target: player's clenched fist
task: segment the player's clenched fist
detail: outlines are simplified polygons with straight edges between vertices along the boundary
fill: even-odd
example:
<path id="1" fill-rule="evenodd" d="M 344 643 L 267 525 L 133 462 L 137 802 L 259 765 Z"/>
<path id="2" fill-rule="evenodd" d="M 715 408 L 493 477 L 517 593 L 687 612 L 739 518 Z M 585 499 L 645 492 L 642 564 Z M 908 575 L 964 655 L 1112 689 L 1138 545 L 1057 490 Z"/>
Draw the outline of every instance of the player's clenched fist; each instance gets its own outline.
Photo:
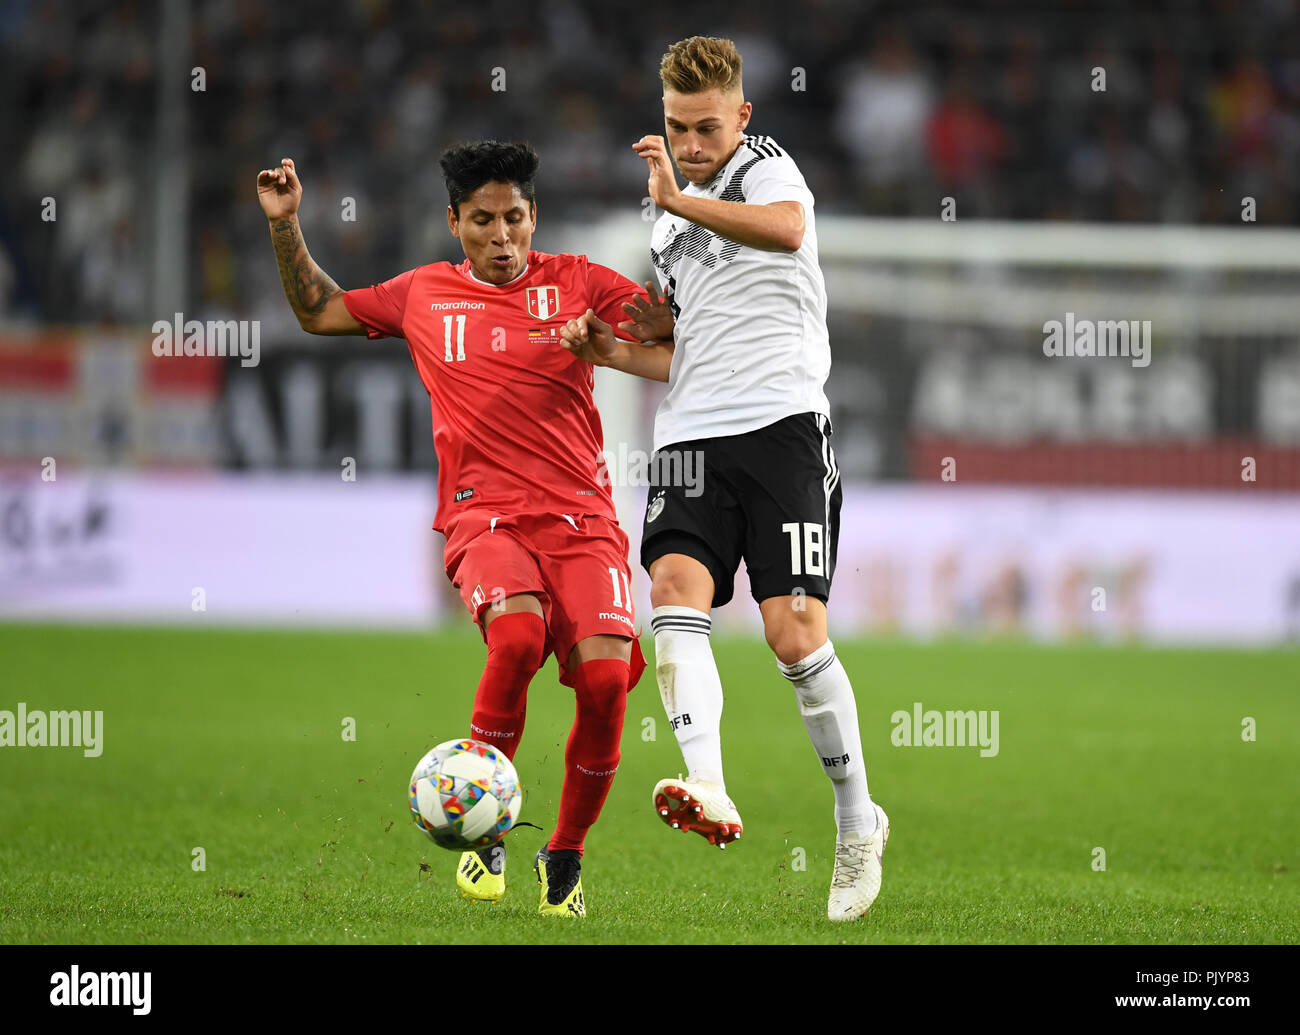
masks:
<path id="1" fill-rule="evenodd" d="M 584 314 L 565 323 L 559 330 L 562 346 L 581 359 L 599 366 L 606 366 L 617 350 L 617 343 L 611 326 L 601 320 L 589 307 Z"/>
<path id="2" fill-rule="evenodd" d="M 648 170 L 648 193 L 655 204 L 662 208 L 669 209 L 671 200 L 680 194 L 670 155 L 663 137 L 655 135 L 646 135 L 633 145 L 634 152 L 647 160 Z"/>
<path id="3" fill-rule="evenodd" d="M 283 158 L 280 167 L 263 170 L 258 174 L 257 183 L 259 201 L 268 219 L 273 220 L 288 218 L 296 215 L 301 201 L 302 187 L 296 173 L 293 159 Z"/>

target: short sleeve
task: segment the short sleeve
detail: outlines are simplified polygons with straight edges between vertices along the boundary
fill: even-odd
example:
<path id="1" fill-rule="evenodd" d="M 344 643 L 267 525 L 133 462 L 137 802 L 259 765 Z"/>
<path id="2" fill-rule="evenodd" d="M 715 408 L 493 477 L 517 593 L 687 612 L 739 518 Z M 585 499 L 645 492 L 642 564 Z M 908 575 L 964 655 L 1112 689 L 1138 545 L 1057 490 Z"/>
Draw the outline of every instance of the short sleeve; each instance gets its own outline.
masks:
<path id="1" fill-rule="evenodd" d="M 745 203 L 758 204 L 768 204 L 785 201 L 799 201 L 807 210 L 811 210 L 814 204 L 813 196 L 795 162 L 787 155 L 764 158 L 756 162 L 746 174 L 742 185 Z"/>
<path id="2" fill-rule="evenodd" d="M 384 282 L 367 288 L 355 289 L 344 292 L 344 304 L 349 313 L 367 329 L 368 338 L 393 337 L 405 338 L 403 323 L 408 293 L 416 270 L 412 269 Z"/>
<path id="3" fill-rule="evenodd" d="M 611 269 L 594 263 L 588 263 L 587 279 L 589 305 L 601 320 L 617 329 L 617 324 L 628 319 L 621 305 L 636 295 L 646 296 L 645 288 Z"/>

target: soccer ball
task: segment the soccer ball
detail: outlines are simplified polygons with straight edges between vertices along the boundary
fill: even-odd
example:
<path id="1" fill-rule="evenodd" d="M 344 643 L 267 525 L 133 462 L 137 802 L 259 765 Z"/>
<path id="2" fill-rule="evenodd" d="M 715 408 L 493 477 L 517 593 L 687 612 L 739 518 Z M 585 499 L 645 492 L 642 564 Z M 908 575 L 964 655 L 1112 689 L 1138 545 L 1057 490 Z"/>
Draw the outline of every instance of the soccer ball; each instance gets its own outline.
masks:
<path id="1" fill-rule="evenodd" d="M 431 749 L 414 768 L 409 785 L 409 806 L 413 820 L 438 846 L 455 851 L 479 850 L 499 841 L 514 826 L 522 806 L 523 794 L 514 765 L 502 752 L 484 743 L 467 739 L 444 742 Z"/>

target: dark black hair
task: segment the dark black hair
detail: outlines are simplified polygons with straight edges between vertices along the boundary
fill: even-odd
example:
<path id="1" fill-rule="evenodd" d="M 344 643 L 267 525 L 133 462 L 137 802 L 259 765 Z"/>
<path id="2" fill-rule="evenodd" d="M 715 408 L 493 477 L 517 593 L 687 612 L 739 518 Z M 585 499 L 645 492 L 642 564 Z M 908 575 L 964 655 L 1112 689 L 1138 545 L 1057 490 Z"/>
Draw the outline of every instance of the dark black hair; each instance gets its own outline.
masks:
<path id="1" fill-rule="evenodd" d="M 497 141 L 481 141 L 447 148 L 441 155 L 440 164 L 444 174 L 450 205 L 458 218 L 460 206 L 472 193 L 488 182 L 510 183 L 517 186 L 522 197 L 530 203 L 536 202 L 534 180 L 540 160 L 534 148 L 528 143 L 505 143 Z"/>

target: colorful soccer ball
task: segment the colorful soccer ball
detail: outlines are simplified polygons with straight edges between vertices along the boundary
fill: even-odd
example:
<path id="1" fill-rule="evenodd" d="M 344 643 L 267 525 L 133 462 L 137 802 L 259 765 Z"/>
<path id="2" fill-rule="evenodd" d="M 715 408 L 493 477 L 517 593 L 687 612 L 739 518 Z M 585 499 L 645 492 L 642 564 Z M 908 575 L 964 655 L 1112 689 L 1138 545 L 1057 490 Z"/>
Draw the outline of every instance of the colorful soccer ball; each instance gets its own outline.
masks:
<path id="1" fill-rule="evenodd" d="M 514 825 L 521 811 L 523 796 L 516 771 L 510 760 L 497 749 L 478 741 L 462 739 L 442 743 L 430 750 L 415 767 L 409 784 L 409 804 L 413 822 L 439 846 L 454 851 L 478 850 L 499 841 Z"/>

